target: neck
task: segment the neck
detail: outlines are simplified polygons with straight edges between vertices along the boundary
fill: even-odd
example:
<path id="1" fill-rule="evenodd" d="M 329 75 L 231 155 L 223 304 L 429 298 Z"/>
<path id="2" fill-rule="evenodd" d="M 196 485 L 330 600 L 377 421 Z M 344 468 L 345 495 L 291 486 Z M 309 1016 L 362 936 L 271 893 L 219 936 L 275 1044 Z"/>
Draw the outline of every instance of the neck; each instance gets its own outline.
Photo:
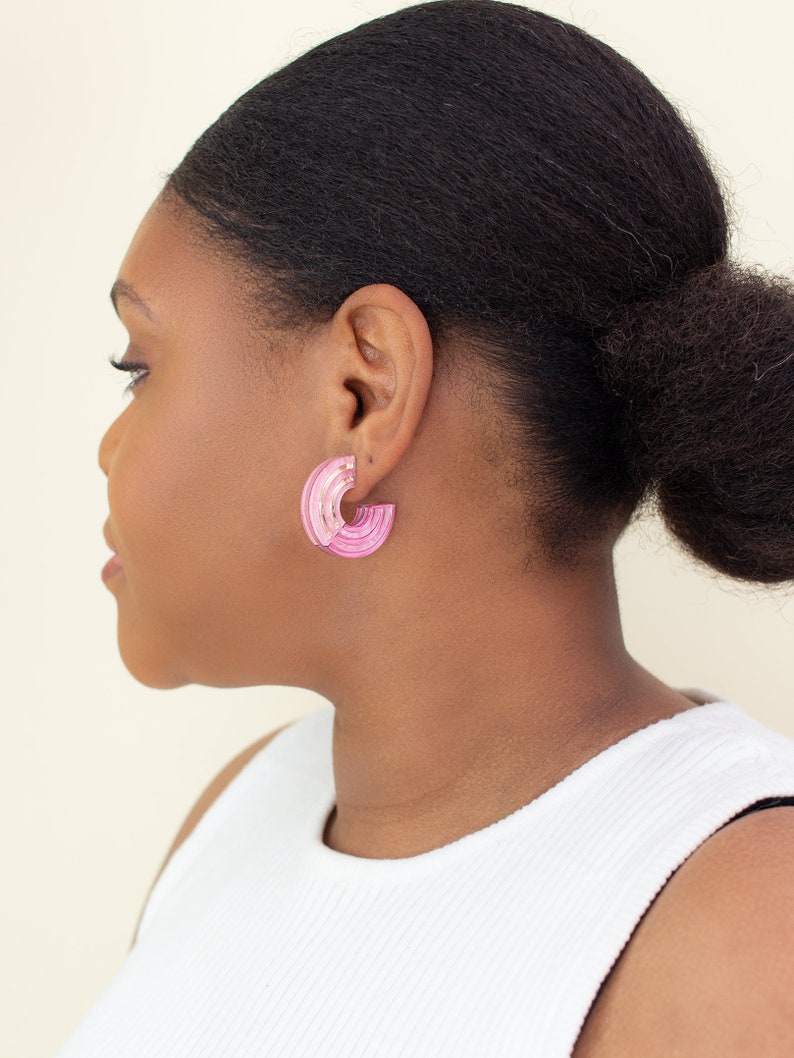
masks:
<path id="1" fill-rule="evenodd" d="M 444 596 L 405 596 L 427 582 L 413 570 L 402 591 L 386 593 L 376 608 L 366 607 L 366 619 L 347 621 L 345 671 L 336 673 L 336 684 L 318 689 L 336 705 L 333 745 L 336 803 L 323 840 L 338 851 L 370 858 L 401 858 L 433 849 L 497 821 L 534 799 L 591 757 L 636 729 L 692 706 L 692 701 L 658 681 L 629 656 L 623 642 L 611 559 L 565 575 L 532 574 L 523 581 L 483 568 L 479 582 L 444 579 Z"/>

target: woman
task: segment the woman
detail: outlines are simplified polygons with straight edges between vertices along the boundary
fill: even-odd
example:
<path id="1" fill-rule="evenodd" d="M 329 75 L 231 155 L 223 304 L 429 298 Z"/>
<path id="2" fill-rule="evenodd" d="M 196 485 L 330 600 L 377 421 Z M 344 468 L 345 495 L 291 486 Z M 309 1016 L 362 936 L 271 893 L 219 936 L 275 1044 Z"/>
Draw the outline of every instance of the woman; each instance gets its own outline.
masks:
<path id="1" fill-rule="evenodd" d="M 446 0 L 409 7 L 321 44 L 252 88 L 204 133 L 172 174 L 135 234 L 111 293 L 131 340 L 123 362 L 134 396 L 100 444 L 109 497 L 107 585 L 118 601 L 119 648 L 130 673 L 150 687 L 286 684 L 315 689 L 333 704 L 254 744 L 221 773 L 190 814 L 150 895 L 129 959 L 60 1055 L 540 1056 L 780 1055 L 794 1053 L 794 912 L 794 746 L 718 695 L 667 687 L 627 653 L 621 633 L 611 549 L 639 505 L 655 504 L 691 555 L 744 582 L 774 584 L 794 578 L 792 437 L 794 299 L 791 282 L 730 260 L 727 209 L 702 149 L 682 116 L 632 64 L 580 29 L 535 11 L 491 0 Z"/>

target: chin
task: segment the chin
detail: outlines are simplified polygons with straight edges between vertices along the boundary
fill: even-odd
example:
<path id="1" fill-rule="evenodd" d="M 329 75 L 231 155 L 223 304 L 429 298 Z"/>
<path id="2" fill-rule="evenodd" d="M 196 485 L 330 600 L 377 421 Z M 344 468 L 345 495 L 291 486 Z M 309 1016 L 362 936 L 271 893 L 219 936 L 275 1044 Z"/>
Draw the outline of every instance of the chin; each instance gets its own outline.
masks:
<path id="1" fill-rule="evenodd" d="M 194 682 L 174 664 L 173 659 L 169 659 L 154 651 L 148 652 L 140 648 L 134 649 L 119 636 L 118 644 L 122 662 L 134 679 L 143 685 L 155 689 L 174 689 Z"/>

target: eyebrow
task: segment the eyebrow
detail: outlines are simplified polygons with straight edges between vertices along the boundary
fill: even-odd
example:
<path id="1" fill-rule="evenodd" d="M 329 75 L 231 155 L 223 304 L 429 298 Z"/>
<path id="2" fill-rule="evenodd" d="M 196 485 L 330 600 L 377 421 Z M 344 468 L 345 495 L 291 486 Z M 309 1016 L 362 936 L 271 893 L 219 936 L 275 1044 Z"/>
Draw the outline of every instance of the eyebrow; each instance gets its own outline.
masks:
<path id="1" fill-rule="evenodd" d="M 119 314 L 118 305 L 119 299 L 123 297 L 138 307 L 149 320 L 153 320 L 153 314 L 148 304 L 137 292 L 132 285 L 120 278 L 114 282 L 110 292 L 110 298 L 117 315 Z"/>

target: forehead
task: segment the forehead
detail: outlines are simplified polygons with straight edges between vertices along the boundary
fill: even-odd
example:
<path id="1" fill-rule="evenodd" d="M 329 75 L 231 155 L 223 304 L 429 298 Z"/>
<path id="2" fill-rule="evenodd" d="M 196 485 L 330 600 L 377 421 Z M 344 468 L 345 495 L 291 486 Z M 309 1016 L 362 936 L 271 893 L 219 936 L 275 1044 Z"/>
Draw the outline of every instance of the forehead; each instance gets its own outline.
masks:
<path id="1" fill-rule="evenodd" d="M 216 264 L 214 270 L 207 255 L 202 255 L 196 239 L 192 235 L 184 213 L 162 204 L 159 199 L 154 202 L 141 221 L 132 239 L 119 270 L 119 279 L 131 285 L 145 298 L 153 298 L 155 291 L 161 297 L 167 296 L 172 288 L 179 287 L 184 290 L 198 284 L 203 286 L 223 281 Z"/>
<path id="2" fill-rule="evenodd" d="M 130 287 L 149 305 L 154 322 L 161 326 L 178 325 L 188 320 L 210 327 L 214 323 L 235 330 L 246 327 L 241 275 L 231 259 L 211 250 L 190 222 L 187 210 L 164 204 L 158 199 L 152 205 L 137 228 L 119 269 L 115 290 Z M 122 296 L 118 304 L 134 304 L 134 299 Z M 135 312 L 146 316 L 138 305 Z"/>
<path id="3" fill-rule="evenodd" d="M 204 378 L 221 377 L 227 387 L 234 377 L 247 386 L 253 380 L 265 386 L 273 381 L 273 371 L 283 363 L 303 335 L 286 334 L 272 323 L 269 302 L 262 296 L 263 283 L 223 249 L 222 244 L 208 242 L 207 236 L 201 234 L 187 206 L 173 206 L 156 200 L 139 225 L 120 266 L 114 288 L 131 287 L 146 303 L 148 314 L 130 298 L 119 295 L 117 309 L 138 353 L 165 356 L 171 364 L 201 369 Z"/>

